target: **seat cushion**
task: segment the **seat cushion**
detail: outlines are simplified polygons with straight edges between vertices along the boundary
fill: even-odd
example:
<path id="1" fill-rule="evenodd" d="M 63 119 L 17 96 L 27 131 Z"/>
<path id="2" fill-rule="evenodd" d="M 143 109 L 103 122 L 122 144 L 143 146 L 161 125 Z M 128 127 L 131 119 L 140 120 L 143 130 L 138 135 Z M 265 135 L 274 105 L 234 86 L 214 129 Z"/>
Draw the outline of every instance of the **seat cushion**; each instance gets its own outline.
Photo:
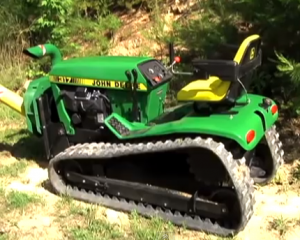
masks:
<path id="1" fill-rule="evenodd" d="M 212 101 L 216 102 L 217 101 L 221 101 L 226 95 L 230 86 L 231 82 L 227 81 L 223 81 L 217 77 L 213 76 L 206 80 L 200 80 L 202 79 L 196 80 L 191 82 L 180 90 L 177 95 L 177 100 L 180 101 Z"/>

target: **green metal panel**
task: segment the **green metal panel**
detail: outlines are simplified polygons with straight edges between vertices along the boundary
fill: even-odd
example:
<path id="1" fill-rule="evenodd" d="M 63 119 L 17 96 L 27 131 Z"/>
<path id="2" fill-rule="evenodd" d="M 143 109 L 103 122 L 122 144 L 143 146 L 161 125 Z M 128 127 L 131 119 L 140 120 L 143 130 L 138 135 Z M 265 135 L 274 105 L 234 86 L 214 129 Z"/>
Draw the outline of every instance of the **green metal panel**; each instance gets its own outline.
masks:
<path id="1" fill-rule="evenodd" d="M 146 113 L 147 115 L 148 121 L 151 121 L 161 115 L 164 111 L 164 104 L 167 92 L 168 86 L 170 84 L 166 83 L 153 90 L 149 93 L 148 100 L 148 105 L 145 105 L 146 110 L 147 109 Z"/>
<path id="2" fill-rule="evenodd" d="M 109 90 L 108 89 L 107 94 L 109 97 L 112 107 L 113 112 L 114 112 L 120 115 L 124 118 L 129 121 L 132 121 L 132 105 L 133 107 L 132 100 L 132 96 L 129 92 L 125 91 L 113 90 Z M 138 107 L 140 108 L 141 112 L 141 122 L 146 123 L 147 123 L 147 111 L 146 113 L 147 105 L 147 93 L 138 92 L 137 94 L 138 102 Z"/>
<path id="3" fill-rule="evenodd" d="M 24 95 L 24 105 L 26 116 L 26 121 L 28 129 L 31 133 L 38 134 L 42 134 L 42 131 L 40 122 L 38 109 L 37 104 L 37 99 L 42 95 L 50 88 L 50 83 L 48 77 L 43 77 L 32 81 L 31 81 Z"/>
<path id="4" fill-rule="evenodd" d="M 59 118 L 61 123 L 63 123 L 67 133 L 72 135 L 75 134 L 75 131 L 71 123 L 71 119 L 66 110 L 62 99 L 61 96 L 59 87 L 55 84 L 51 84 L 54 100 L 55 100 Z"/>
<path id="5" fill-rule="evenodd" d="M 126 126 L 132 131 L 139 130 L 144 130 L 125 137 L 118 134 L 109 124 L 110 117 L 105 120 L 106 124 L 114 133 L 118 138 L 123 139 L 146 137 L 165 135 L 176 133 L 191 133 L 219 136 L 234 140 L 242 146 L 246 150 L 251 150 L 256 146 L 263 136 L 265 132 L 262 119 L 255 111 L 260 111 L 264 115 L 267 129 L 271 127 L 278 118 L 278 113 L 272 115 L 271 111 L 267 111 L 259 106 L 263 99 L 263 97 L 258 95 L 249 94 L 250 103 L 245 106 L 237 106 L 230 110 L 234 111 L 238 111 L 238 114 L 233 115 L 215 114 L 205 117 L 196 116 L 193 112 L 190 104 L 185 105 L 173 111 L 176 111 L 186 112 L 186 116 L 178 120 L 161 124 L 141 127 L 142 126 L 137 126 L 128 122 L 120 116 L 112 115 L 118 118 Z M 257 136 L 249 145 L 246 140 L 246 135 L 249 130 L 255 130 Z M 241 102 L 245 101 L 245 96 L 238 100 Z"/>

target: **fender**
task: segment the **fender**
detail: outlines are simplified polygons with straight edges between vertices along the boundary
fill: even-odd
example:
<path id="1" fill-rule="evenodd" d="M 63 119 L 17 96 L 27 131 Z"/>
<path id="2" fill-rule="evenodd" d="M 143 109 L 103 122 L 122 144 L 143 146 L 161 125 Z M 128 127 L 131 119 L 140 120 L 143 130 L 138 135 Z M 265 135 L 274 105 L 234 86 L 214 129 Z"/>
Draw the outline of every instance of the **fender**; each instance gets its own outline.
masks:
<path id="1" fill-rule="evenodd" d="M 194 134 L 210 136 L 218 136 L 236 141 L 241 147 L 247 151 L 254 149 L 263 137 L 266 131 L 275 123 L 278 118 L 277 106 L 273 100 L 268 107 L 261 106 L 264 97 L 257 95 L 250 95 L 249 93 L 250 102 L 249 104 L 232 108 L 231 110 L 237 112 L 234 114 L 215 114 L 208 116 L 199 116 L 192 114 L 187 104 L 174 110 L 172 114 L 176 115 L 176 112 L 182 111 L 186 113 L 184 117 L 178 120 L 170 121 L 170 120 L 156 125 L 148 126 L 132 123 L 123 118 L 119 115 L 114 113 L 105 120 L 105 123 L 110 130 L 120 139 L 127 139 L 143 137 L 152 137 L 177 133 L 177 134 L 192 135 Z"/>

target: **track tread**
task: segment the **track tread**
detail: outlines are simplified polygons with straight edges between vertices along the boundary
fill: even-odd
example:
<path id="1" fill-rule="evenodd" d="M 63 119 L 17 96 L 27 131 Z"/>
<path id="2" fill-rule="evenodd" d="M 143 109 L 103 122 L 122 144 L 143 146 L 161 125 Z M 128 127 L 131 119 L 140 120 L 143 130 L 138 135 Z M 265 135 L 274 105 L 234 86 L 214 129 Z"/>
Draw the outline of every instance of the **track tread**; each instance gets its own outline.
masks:
<path id="1" fill-rule="evenodd" d="M 265 135 L 267 142 L 268 145 L 270 149 L 273 161 L 273 167 L 272 172 L 268 178 L 264 181 L 259 184 L 267 184 L 273 180 L 276 175 L 278 170 L 284 163 L 284 152 L 282 148 L 282 143 L 279 138 L 279 134 L 276 129 L 276 127 L 274 124 L 265 134 Z"/>
<path id="2" fill-rule="evenodd" d="M 150 217 L 156 214 L 160 217 L 177 225 L 184 225 L 189 229 L 203 231 L 223 236 L 234 235 L 244 229 L 253 214 L 253 206 L 255 202 L 254 197 L 254 183 L 244 159 L 238 160 L 233 159 L 232 154 L 226 150 L 223 144 L 215 141 L 211 138 L 203 139 L 200 136 L 195 138 L 180 138 L 171 140 L 134 144 L 128 143 L 124 144 L 96 143 L 87 144 L 89 143 L 75 145 L 70 147 L 53 158 L 49 163 L 48 171 L 50 182 L 56 193 L 61 194 L 66 194 L 77 200 L 98 204 L 114 209 L 127 212 L 135 210 L 140 214 L 144 216 Z M 230 229 L 213 222 L 209 219 L 203 219 L 199 217 L 194 217 L 187 215 L 182 215 L 178 212 L 172 213 L 169 209 L 155 208 L 142 202 L 137 203 L 126 199 L 115 196 L 102 195 L 98 193 L 88 192 L 83 189 L 79 189 L 75 187 L 67 186 L 60 175 L 60 171 L 56 169 L 57 163 L 63 161 L 81 159 L 96 159 L 118 157 L 133 154 L 139 154 L 142 152 L 154 152 L 187 148 L 194 147 L 204 148 L 213 151 L 217 154 L 227 170 L 230 176 L 238 196 L 242 214 L 240 222 L 236 229 Z"/>

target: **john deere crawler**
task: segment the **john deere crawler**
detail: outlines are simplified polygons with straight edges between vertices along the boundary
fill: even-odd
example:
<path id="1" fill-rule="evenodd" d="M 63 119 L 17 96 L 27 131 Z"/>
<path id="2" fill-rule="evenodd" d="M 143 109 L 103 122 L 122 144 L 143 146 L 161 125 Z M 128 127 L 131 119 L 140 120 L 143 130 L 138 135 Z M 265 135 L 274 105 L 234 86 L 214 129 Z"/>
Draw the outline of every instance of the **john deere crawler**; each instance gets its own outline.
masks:
<path id="1" fill-rule="evenodd" d="M 266 184 L 273 178 L 283 160 L 283 151 L 274 125 L 278 118 L 278 108 L 274 101 L 266 97 L 247 93 L 253 71 L 261 65 L 261 38 L 257 35 L 252 35 L 245 39 L 237 49 L 236 55 L 230 60 L 196 60 L 191 63 L 195 71 L 188 73 L 175 72 L 174 66 L 180 59 L 171 52 L 172 65 L 166 67 L 159 61 L 150 57 L 104 56 L 86 57 L 63 60 L 60 52 L 56 46 L 50 44 L 40 45 L 26 49 L 24 53 L 33 58 L 38 59 L 45 56 L 51 56 L 52 68 L 48 76 L 38 78 L 31 82 L 23 98 L 1 86 L 1 101 L 25 116 L 29 131 L 43 139 L 46 155 L 49 161 L 49 179 L 56 193 L 68 194 L 75 199 L 99 204 L 114 209 L 128 212 L 134 210 L 145 216 L 157 215 L 177 225 L 184 225 L 190 229 L 199 230 L 221 235 L 231 235 L 243 230 L 253 213 L 254 195 L 253 196 L 254 183 Z M 181 104 L 172 109 L 165 109 L 165 100 L 168 86 L 174 74 L 186 74 L 193 80 L 178 92 L 177 99 Z"/>

